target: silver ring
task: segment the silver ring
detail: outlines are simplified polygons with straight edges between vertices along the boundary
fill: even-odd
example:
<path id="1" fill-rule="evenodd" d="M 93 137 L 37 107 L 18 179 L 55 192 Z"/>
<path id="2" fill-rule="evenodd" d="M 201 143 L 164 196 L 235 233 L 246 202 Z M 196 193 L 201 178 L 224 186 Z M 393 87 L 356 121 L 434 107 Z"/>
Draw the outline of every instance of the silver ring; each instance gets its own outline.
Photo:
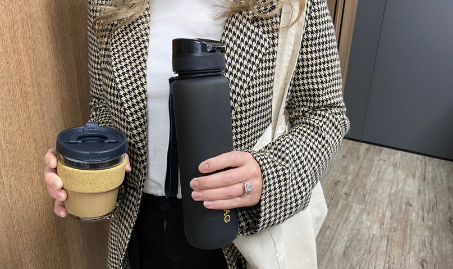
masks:
<path id="1" fill-rule="evenodd" d="M 244 193 L 241 197 L 244 197 L 253 190 L 252 184 L 244 181 L 242 183 L 244 184 L 244 188 L 245 192 Z"/>

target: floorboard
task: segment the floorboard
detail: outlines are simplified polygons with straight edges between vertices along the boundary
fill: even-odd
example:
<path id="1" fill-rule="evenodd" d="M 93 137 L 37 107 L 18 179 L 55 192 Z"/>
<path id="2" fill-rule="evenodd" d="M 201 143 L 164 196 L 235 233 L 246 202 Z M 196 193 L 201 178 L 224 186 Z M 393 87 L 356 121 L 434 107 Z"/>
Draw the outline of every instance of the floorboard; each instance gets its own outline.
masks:
<path id="1" fill-rule="evenodd" d="M 409 269 L 453 268 L 453 162 L 433 158 L 349 140 L 344 140 L 335 160 L 324 174 L 321 180 L 329 211 L 323 226 L 317 238 L 318 262 L 319 269 L 348 268 L 374 268 L 378 269 L 405 268 Z"/>

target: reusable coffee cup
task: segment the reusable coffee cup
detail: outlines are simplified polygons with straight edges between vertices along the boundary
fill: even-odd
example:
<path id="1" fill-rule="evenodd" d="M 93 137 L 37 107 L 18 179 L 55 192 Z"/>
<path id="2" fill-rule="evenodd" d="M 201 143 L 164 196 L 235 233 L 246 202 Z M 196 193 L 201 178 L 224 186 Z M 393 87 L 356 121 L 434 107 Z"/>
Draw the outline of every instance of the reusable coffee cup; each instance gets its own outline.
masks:
<path id="1" fill-rule="evenodd" d="M 120 131 L 107 127 L 100 127 L 96 122 L 89 122 L 83 127 L 77 127 L 68 129 L 61 132 L 57 137 L 56 148 L 58 155 L 57 173 L 63 182 L 63 187 L 67 193 L 67 198 L 64 203 L 69 215 L 75 219 L 88 222 L 98 221 L 107 218 L 111 213 L 115 206 L 119 187 L 122 183 L 124 179 L 126 164 L 127 139 L 125 134 Z"/>

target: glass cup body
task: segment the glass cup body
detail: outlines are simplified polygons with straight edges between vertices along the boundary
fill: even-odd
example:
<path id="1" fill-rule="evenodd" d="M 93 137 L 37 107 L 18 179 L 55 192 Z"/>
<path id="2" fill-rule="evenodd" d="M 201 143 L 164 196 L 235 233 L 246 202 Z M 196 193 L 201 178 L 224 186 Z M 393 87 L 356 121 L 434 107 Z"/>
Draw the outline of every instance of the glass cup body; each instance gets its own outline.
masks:
<path id="1" fill-rule="evenodd" d="M 65 202 L 65 206 L 69 216 L 81 221 L 90 222 L 100 221 L 109 217 L 115 207 L 119 186 L 122 182 L 124 178 L 126 160 L 124 154 L 116 158 L 100 162 L 85 162 L 68 158 L 59 154 L 57 171 L 63 182 L 63 187 L 67 193 L 67 198 Z"/>

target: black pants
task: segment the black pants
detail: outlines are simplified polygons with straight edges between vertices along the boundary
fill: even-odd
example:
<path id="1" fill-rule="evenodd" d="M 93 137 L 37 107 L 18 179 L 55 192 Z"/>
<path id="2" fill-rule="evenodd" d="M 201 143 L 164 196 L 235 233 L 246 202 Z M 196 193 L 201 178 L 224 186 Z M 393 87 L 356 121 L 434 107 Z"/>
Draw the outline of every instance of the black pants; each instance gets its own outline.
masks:
<path id="1" fill-rule="evenodd" d="M 140 210 L 133 234 L 129 248 L 129 253 L 132 268 L 150 269 L 178 269 L 201 268 L 224 269 L 228 268 L 223 253 L 221 249 L 211 250 L 203 250 L 192 247 L 187 241 L 184 232 L 184 228 L 182 206 L 182 201 L 174 197 L 171 198 L 159 197 L 144 193 L 140 207 Z"/>

